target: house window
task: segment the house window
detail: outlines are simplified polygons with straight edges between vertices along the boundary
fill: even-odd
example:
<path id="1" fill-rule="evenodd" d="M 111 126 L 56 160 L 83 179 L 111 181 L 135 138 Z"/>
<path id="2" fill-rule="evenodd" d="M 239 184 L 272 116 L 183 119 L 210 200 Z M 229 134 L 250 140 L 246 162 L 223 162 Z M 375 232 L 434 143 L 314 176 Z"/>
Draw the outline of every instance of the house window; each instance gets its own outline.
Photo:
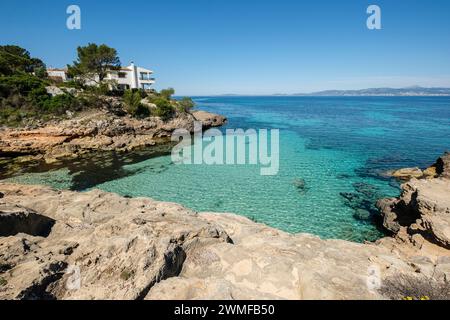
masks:
<path id="1" fill-rule="evenodd" d="M 151 88 L 151 84 L 142 84 L 141 87 L 143 90 L 150 90 Z"/>
<path id="2" fill-rule="evenodd" d="M 120 84 L 119 86 L 118 84 L 118 89 L 121 90 L 126 90 L 130 89 L 130 86 L 126 84 Z"/>
<path id="3" fill-rule="evenodd" d="M 140 80 L 150 80 L 149 73 L 145 73 L 141 72 L 140 75 Z"/>
<path id="4" fill-rule="evenodd" d="M 124 72 L 119 72 L 118 74 L 119 78 L 126 78 L 127 74 Z"/>

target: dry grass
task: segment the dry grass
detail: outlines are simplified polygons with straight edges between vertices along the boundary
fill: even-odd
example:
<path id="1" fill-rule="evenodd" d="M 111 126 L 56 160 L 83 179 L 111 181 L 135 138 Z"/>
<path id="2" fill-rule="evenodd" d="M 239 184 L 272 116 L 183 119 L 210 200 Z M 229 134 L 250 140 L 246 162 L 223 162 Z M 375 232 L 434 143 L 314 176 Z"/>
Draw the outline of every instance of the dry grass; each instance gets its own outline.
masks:
<path id="1" fill-rule="evenodd" d="M 440 282 L 434 279 L 424 277 L 403 275 L 397 275 L 386 279 L 380 289 L 380 293 L 387 298 L 394 300 L 450 300 L 450 282 Z"/>

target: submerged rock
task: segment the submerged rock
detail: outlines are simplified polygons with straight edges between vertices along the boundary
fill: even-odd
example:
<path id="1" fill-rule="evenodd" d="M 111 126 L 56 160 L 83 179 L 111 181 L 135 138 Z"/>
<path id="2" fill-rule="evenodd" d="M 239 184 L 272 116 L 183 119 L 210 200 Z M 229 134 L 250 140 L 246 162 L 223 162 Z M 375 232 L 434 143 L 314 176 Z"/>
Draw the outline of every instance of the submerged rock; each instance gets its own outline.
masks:
<path id="1" fill-rule="evenodd" d="M 354 215 L 355 219 L 364 221 L 366 220 L 370 220 L 371 216 L 371 213 L 367 210 L 358 208 L 357 210 L 356 208 Z"/>
<path id="2" fill-rule="evenodd" d="M 292 183 L 297 190 L 302 194 L 306 193 L 308 190 L 305 180 L 303 179 L 297 178 L 299 179 L 295 179 Z"/>
<path id="3" fill-rule="evenodd" d="M 344 200 L 344 204 L 354 210 L 354 214 L 353 215 L 355 219 L 364 221 L 373 219 L 377 215 L 379 214 L 376 206 L 376 202 L 379 198 L 379 191 L 378 187 L 363 182 L 353 183 L 353 187 L 355 190 L 355 192 L 341 192 L 340 195 Z"/>

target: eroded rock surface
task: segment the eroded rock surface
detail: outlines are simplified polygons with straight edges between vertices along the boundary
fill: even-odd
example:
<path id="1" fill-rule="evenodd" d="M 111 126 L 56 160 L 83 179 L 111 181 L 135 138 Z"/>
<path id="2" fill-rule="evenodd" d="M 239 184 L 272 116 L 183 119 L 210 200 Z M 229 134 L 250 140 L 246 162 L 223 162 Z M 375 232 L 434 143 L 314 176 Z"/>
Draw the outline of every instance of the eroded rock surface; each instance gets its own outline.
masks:
<path id="1" fill-rule="evenodd" d="M 450 153 L 447 152 L 437 160 L 435 164 L 425 170 L 425 174 L 420 177 L 420 179 L 412 178 L 401 186 L 402 192 L 399 198 L 385 199 L 378 201 L 377 205 L 380 209 L 382 213 L 384 221 L 384 227 L 392 232 L 398 237 L 424 237 L 430 241 L 446 248 L 450 250 Z"/>
<path id="2" fill-rule="evenodd" d="M 419 179 L 432 179 L 437 177 L 450 178 L 450 152 L 446 152 L 443 156 L 439 157 L 435 163 L 431 166 L 423 170 L 417 167 L 413 168 L 405 168 L 386 172 L 385 175 L 389 177 L 393 177 L 403 181 L 408 181 L 414 178 Z"/>
<path id="3" fill-rule="evenodd" d="M 0 128 L 0 156 L 30 156 L 34 159 L 43 158 L 48 164 L 59 159 L 74 158 L 80 155 L 94 151 L 109 151 L 113 150 L 118 152 L 129 151 L 139 148 L 151 146 L 161 142 L 165 142 L 175 129 L 187 129 L 193 133 L 195 117 L 189 113 L 177 113 L 174 118 L 166 123 L 157 117 L 150 117 L 146 119 L 136 119 L 116 112 L 113 101 L 107 110 L 90 111 L 72 119 L 51 123 L 32 129 L 20 128 L 22 129 Z M 225 121 L 225 117 L 197 110 L 196 114 L 201 114 L 198 120 L 204 122 L 204 128 L 222 125 Z"/>
<path id="4" fill-rule="evenodd" d="M 1 194 L 0 205 L 3 211 L 26 210 L 54 220 L 50 233 L 46 235 L 36 236 L 23 229 L 21 233 L 0 238 L 0 298 L 6 299 L 386 299 L 377 289 L 377 281 L 372 283 L 373 277 L 380 281 L 401 274 L 426 277 L 442 281 L 450 281 L 450 252 L 422 238 L 412 241 L 396 238 L 387 238 L 374 243 L 360 244 L 339 240 L 324 240 L 308 234 L 291 235 L 233 214 L 195 213 L 176 204 L 159 202 L 145 198 L 130 199 L 100 191 L 81 193 L 53 190 L 47 187 L 0 184 Z"/>
<path id="5" fill-rule="evenodd" d="M 193 111 L 192 114 L 196 120 L 202 122 L 203 126 L 208 128 L 213 127 L 221 126 L 225 124 L 227 120 L 224 116 L 219 115 L 211 113 L 205 111 L 197 110 L 198 111 Z"/>

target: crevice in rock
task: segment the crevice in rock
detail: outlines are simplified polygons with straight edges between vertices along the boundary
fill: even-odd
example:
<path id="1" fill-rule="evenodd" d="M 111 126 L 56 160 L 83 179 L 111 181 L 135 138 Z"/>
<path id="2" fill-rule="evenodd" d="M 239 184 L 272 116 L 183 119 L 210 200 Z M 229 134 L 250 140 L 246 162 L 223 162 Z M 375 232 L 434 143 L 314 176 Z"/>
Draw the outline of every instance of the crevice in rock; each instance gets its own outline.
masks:
<path id="1" fill-rule="evenodd" d="M 67 263 L 63 262 L 57 262 L 51 264 L 48 268 L 43 271 L 44 275 L 40 281 L 35 282 L 29 287 L 18 294 L 17 299 L 24 300 L 58 300 L 48 289 L 49 286 L 59 280 L 64 276 L 65 272 L 64 272 L 67 267 Z"/>
<path id="2" fill-rule="evenodd" d="M 414 223 L 415 223 L 418 218 L 419 220 L 421 216 L 420 211 L 416 210 L 417 206 L 417 199 L 419 193 L 415 192 L 411 195 L 411 199 L 409 203 L 405 203 L 404 200 L 399 201 L 393 208 L 393 212 L 397 215 L 396 222 L 398 222 L 400 226 L 404 227 L 408 227 Z"/>
<path id="3" fill-rule="evenodd" d="M 446 245 L 446 244 L 438 240 L 431 230 L 414 230 L 412 233 L 409 229 L 408 232 L 411 235 L 418 234 L 422 236 L 426 241 L 430 242 L 430 243 L 448 250 L 450 250 L 450 245 Z"/>
<path id="4" fill-rule="evenodd" d="M 168 249 L 164 255 L 164 264 L 156 276 L 139 294 L 136 299 L 139 300 L 143 300 L 147 295 L 153 286 L 162 281 L 172 277 L 177 277 L 181 272 L 185 261 L 187 256 L 185 251 L 181 245 L 173 243 L 171 243 Z"/>
<path id="5" fill-rule="evenodd" d="M 29 209 L 19 207 L 6 207 L 0 208 L 0 237 L 14 236 L 20 233 L 24 233 L 33 236 L 48 237 L 55 222 L 55 220 L 37 213 Z"/>

